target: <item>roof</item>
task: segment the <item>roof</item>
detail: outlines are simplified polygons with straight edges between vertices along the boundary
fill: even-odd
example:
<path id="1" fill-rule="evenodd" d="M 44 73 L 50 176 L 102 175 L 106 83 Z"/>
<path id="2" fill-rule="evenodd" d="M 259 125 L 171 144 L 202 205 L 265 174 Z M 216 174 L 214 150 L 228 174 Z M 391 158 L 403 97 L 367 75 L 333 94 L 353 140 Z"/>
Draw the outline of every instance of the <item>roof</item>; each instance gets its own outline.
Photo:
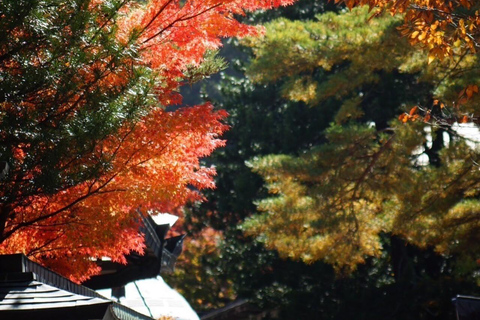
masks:
<path id="1" fill-rule="evenodd" d="M 110 304 L 109 300 L 76 294 L 35 280 L 35 275 L 32 273 L 25 273 L 25 280 L 0 282 L 0 311 L 5 310 L 45 309 L 49 308 L 68 307 L 74 308 L 74 307 L 95 305 L 99 304 L 106 305 Z"/>
<path id="2" fill-rule="evenodd" d="M 22 254 L 0 256 L 0 318 L 20 320 L 33 318 L 37 320 L 68 319 L 76 320 L 91 319 L 138 320 L 152 320 L 148 317 L 126 307 L 109 300 L 92 290 L 80 285 L 76 284 L 61 276 L 31 261 Z"/>
<path id="3" fill-rule="evenodd" d="M 453 300 L 452 298 L 454 304 L 456 308 L 457 318 L 459 320 L 469 320 L 480 319 L 480 298 L 471 296 L 457 295 Z"/>
<path id="4" fill-rule="evenodd" d="M 157 278 L 140 280 L 130 283 L 125 286 L 125 292 L 123 296 L 119 298 L 120 303 L 138 312 L 151 316 L 156 319 L 163 317 L 170 317 L 176 320 L 199 320 L 198 316 L 182 295 L 173 289 L 165 282 L 161 276 L 155 277 Z M 99 290 L 101 295 L 108 297 L 112 294 L 110 290 Z"/>
<path id="5" fill-rule="evenodd" d="M 36 319 L 51 319 L 67 314 L 73 319 L 102 319 L 111 303 L 110 301 L 96 297 L 85 296 L 77 294 L 37 281 L 34 272 L 17 274 L 11 281 L 5 279 L 0 282 L 0 318 L 31 319 L 34 311 Z"/>

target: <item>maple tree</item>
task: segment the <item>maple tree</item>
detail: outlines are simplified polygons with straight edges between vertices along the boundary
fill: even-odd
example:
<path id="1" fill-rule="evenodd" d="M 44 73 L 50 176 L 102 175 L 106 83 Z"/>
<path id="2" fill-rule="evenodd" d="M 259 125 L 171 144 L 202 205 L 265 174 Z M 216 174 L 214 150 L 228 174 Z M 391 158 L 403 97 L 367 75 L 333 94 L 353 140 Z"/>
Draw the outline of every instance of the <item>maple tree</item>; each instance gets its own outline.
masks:
<path id="1" fill-rule="evenodd" d="M 418 43 L 428 49 L 429 60 L 440 59 L 464 52 L 466 50 L 474 53 L 479 49 L 480 25 L 480 20 L 479 5 L 477 1 L 469 0 L 454 0 L 450 1 L 434 0 L 430 1 L 416 0 L 335 0 L 335 3 L 343 3 L 351 9 L 357 6 L 369 6 L 370 10 L 377 8 L 372 12 L 372 16 L 379 15 L 384 12 L 388 12 L 393 15 L 403 15 L 404 19 L 404 24 L 400 27 L 402 34 L 407 36 L 411 43 L 416 44 Z"/>
<path id="2" fill-rule="evenodd" d="M 370 19 L 380 16 L 387 11 L 390 15 L 403 17 L 403 24 L 397 27 L 401 36 L 405 37 L 412 44 L 424 49 L 428 58 L 428 63 L 438 60 L 454 60 L 477 59 L 477 51 L 479 47 L 480 31 L 480 7 L 477 1 L 469 0 L 459 0 L 447 1 L 435 0 L 431 1 L 415 0 L 334 0 L 335 3 L 345 5 L 350 9 L 360 6 L 368 6 L 371 14 Z M 478 100 L 478 79 L 470 79 L 469 82 L 463 83 L 462 87 L 457 88 L 458 97 L 445 100 L 436 100 L 440 107 L 448 106 L 453 108 L 452 112 L 458 112 L 458 108 L 471 100 L 473 96 Z M 403 114 L 401 121 L 405 121 L 423 119 L 429 122 L 432 118 L 432 108 L 422 105 L 419 111 L 414 105 L 410 113 Z M 477 118 L 468 111 L 458 114 L 461 123 L 476 122 Z M 467 80 L 469 78 L 464 76 L 463 79 Z M 451 69 L 451 73 L 457 72 Z"/>
<path id="3" fill-rule="evenodd" d="M 180 102 L 178 88 L 183 82 L 202 78 L 218 70 L 220 62 L 208 53 L 220 46 L 221 37 L 259 34 L 257 28 L 234 20 L 234 14 L 243 14 L 245 10 L 265 9 L 288 4 L 293 1 L 195 1 L 156 0 L 152 1 L 88 0 L 66 1 L 40 1 L 3 1 L 0 5 L 0 29 L 5 36 L 0 39 L 0 158 L 8 164 L 9 170 L 1 182 L 0 199 L 0 253 L 22 252 L 31 258 L 77 281 L 83 280 L 98 271 L 93 260 L 105 255 L 120 263 L 131 250 L 143 251 L 142 235 L 138 231 L 137 207 L 144 213 L 154 210 L 174 211 L 187 202 L 202 199 L 198 190 L 213 187 L 214 168 L 201 166 L 199 160 L 224 143 L 218 138 L 225 130 L 225 112 L 215 110 L 208 104 L 168 111 L 164 107 Z"/>

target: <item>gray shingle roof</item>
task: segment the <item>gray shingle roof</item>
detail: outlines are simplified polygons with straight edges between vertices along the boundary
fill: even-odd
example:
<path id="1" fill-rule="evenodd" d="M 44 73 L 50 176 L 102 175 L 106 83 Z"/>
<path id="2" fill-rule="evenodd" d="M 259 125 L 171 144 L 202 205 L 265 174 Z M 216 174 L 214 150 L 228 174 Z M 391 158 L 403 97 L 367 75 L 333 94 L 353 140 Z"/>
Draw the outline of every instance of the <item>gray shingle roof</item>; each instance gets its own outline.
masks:
<path id="1" fill-rule="evenodd" d="M 0 255 L 0 319 L 28 320 L 32 319 L 41 320 L 54 320 L 58 319 L 67 320 L 103 319 L 108 320 L 151 320 L 153 319 L 112 301 L 92 290 L 83 286 L 76 284 L 61 276 L 31 261 L 23 255 L 19 254 L 12 255 Z"/>
<path id="2" fill-rule="evenodd" d="M 34 280 L 34 274 L 30 273 L 32 280 L 0 282 L 0 311 L 5 310 L 25 310 L 40 309 L 61 308 L 76 307 L 102 304 L 106 306 L 112 303 L 109 300 L 96 297 L 85 296 L 66 291 L 44 283 Z"/>

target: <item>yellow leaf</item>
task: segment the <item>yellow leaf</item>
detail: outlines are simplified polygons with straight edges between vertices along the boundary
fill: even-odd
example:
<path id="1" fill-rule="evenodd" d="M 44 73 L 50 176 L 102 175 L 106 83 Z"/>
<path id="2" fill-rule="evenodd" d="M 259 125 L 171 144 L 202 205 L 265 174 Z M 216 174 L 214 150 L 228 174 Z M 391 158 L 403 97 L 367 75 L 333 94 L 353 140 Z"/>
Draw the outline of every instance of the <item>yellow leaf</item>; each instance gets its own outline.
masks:
<path id="1" fill-rule="evenodd" d="M 463 34 L 465 35 L 466 34 L 465 23 L 464 19 L 460 19 L 459 21 L 460 29 L 462 33 Z"/>

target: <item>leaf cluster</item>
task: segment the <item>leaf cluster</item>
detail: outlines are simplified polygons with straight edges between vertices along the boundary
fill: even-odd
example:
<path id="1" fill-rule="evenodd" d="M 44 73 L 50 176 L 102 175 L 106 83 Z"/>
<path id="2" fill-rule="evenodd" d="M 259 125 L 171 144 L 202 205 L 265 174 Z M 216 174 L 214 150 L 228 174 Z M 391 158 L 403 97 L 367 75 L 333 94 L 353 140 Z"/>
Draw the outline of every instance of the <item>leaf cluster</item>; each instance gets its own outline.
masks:
<path id="1" fill-rule="evenodd" d="M 137 209 L 178 211 L 185 203 L 202 199 L 199 189 L 213 188 L 214 168 L 200 164 L 199 159 L 225 143 L 217 137 L 227 129 L 222 122 L 226 115 L 224 111 L 214 111 L 210 104 L 165 112 L 164 107 L 182 101 L 177 88 L 187 80 L 197 80 L 219 70 L 220 61 L 207 53 L 220 47 L 220 37 L 254 35 L 259 31 L 232 18 L 249 10 L 264 9 L 286 4 L 292 1 L 183 1 L 83 0 L 67 1 L 55 0 L 17 1 L 0 2 L 0 75 L 0 160 L 10 168 L 3 179 L 0 194 L 0 253 L 22 252 L 61 273 L 79 281 L 98 271 L 92 259 L 107 256 L 115 261 L 124 262 L 124 256 L 133 250 L 141 252 L 143 247 L 142 235 L 138 231 Z"/>

